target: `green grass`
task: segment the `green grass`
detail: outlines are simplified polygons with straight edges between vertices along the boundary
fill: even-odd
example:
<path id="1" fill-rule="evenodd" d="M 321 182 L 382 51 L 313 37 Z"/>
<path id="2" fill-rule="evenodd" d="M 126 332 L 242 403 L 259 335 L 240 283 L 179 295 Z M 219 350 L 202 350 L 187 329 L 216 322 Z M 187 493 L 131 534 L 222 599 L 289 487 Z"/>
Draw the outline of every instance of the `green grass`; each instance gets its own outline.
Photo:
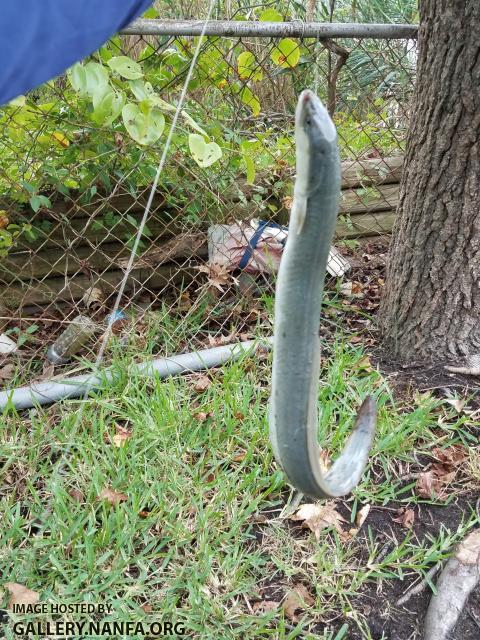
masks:
<path id="1" fill-rule="evenodd" d="M 382 555 L 367 519 L 359 535 L 347 541 L 327 530 L 317 543 L 312 533 L 293 528 L 282 512 L 291 490 L 271 457 L 266 420 L 270 373 L 270 359 L 247 358 L 211 372 L 211 385 L 202 394 L 194 390 L 194 375 L 161 381 L 126 376 L 127 356 L 116 355 L 114 365 L 119 373 L 116 383 L 85 401 L 74 400 L 21 415 L 3 415 L 1 458 L 0 574 L 5 581 L 18 582 L 39 593 L 42 601 L 113 603 L 117 618 L 146 620 L 142 604 L 152 606 L 151 616 L 173 618 L 185 624 L 188 638 L 296 639 L 343 640 L 353 628 L 371 638 L 355 599 L 368 584 L 423 576 L 479 519 L 472 509 L 455 529 L 440 528 L 437 535 L 421 539 L 408 530 Z M 395 400 L 385 380 L 369 364 L 362 349 L 339 336 L 324 364 L 318 398 L 322 411 L 319 429 L 322 445 L 334 457 L 352 426 L 356 409 L 367 392 L 375 394 L 379 405 L 379 425 L 370 465 L 359 488 L 344 503 L 353 522 L 358 509 L 366 503 L 383 509 L 392 499 L 405 505 L 427 502 L 411 492 L 414 481 L 403 485 L 400 470 L 418 466 L 418 456 L 428 456 L 434 446 L 473 442 L 464 418 L 448 405 L 423 394 L 403 402 Z M 255 612 L 254 603 L 262 599 L 280 602 L 286 592 L 299 582 L 307 586 L 315 601 L 296 621 L 287 618 L 282 608 L 262 614 Z M 127 499 L 114 507 L 98 497 L 105 486 L 127 495 Z M 133 432 L 123 447 L 116 447 L 112 440 L 119 425 Z M 83 402 L 83 416 L 77 426 L 76 416 Z M 82 493 L 81 500 L 69 494 L 73 490 Z M 148 339 L 144 350 L 151 351 Z"/>

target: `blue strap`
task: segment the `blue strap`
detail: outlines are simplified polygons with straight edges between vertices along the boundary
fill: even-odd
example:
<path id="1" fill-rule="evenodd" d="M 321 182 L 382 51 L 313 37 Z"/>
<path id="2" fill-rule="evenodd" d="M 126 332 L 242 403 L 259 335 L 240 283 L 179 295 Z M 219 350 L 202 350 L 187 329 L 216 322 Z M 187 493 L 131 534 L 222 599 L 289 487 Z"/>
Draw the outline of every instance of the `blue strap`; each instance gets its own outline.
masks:
<path id="1" fill-rule="evenodd" d="M 153 0 L 0 0 L 0 58 L 2 62 L 0 69 L 0 104 L 4 104 L 13 98 L 29 91 L 63 72 L 73 64 L 91 54 L 113 35 L 146 10 L 151 4 Z"/>
<path id="2" fill-rule="evenodd" d="M 258 242 L 262 235 L 264 230 L 269 227 L 285 230 L 286 228 L 278 224 L 273 222 L 265 221 L 260 220 L 257 229 L 252 237 L 248 242 L 248 244 L 238 266 L 239 269 L 244 269 L 248 264 L 258 243 Z"/>

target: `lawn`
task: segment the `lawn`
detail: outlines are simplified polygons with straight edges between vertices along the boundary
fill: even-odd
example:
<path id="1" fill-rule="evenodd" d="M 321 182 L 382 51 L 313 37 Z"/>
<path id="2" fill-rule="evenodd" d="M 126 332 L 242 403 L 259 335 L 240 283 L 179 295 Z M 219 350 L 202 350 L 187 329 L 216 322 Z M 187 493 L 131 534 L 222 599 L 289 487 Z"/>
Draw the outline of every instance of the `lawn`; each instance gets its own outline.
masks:
<path id="1" fill-rule="evenodd" d="M 1 438 L 1 477 L 0 574 L 3 580 L 28 587 L 27 597 L 50 603 L 108 603 L 114 609 L 104 620 L 178 621 L 188 638 L 363 639 L 417 639 L 428 598 L 429 586 L 402 606 L 396 600 L 447 556 L 468 531 L 480 523 L 476 495 L 480 481 L 476 429 L 479 423 L 478 404 L 467 397 L 393 388 L 390 376 L 382 375 L 356 335 L 335 328 L 325 345 L 319 394 L 321 455 L 324 465 L 337 454 L 352 425 L 356 410 L 366 393 L 374 393 L 379 409 L 378 430 L 368 469 L 354 494 L 338 501 L 316 503 L 293 492 L 271 456 L 266 419 L 271 365 L 270 355 L 260 352 L 204 374 L 192 374 L 162 381 L 126 375 L 130 353 L 118 349 L 113 364 L 119 375 L 115 383 L 84 400 L 73 400 L 20 414 L 4 413 Z M 465 612 L 460 639 L 475 638 L 476 622 Z M 0 597 L 4 606 L 15 598 L 6 587 Z M 5 627 L 6 638 L 14 638 L 11 623 Z M 77 621 L 79 616 L 69 615 L 59 617 Z"/>

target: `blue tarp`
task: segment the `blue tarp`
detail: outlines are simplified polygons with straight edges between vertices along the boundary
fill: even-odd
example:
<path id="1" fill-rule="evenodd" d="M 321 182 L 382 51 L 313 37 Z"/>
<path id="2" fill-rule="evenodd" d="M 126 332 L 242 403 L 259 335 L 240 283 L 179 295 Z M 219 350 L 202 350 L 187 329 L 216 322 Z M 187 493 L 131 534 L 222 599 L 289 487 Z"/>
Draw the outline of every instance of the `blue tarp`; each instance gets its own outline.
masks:
<path id="1" fill-rule="evenodd" d="M 23 94 L 60 74 L 73 64 L 93 52 L 112 36 L 144 12 L 151 4 L 153 0 L 0 0 L 0 104 L 4 104 L 16 96 Z"/>

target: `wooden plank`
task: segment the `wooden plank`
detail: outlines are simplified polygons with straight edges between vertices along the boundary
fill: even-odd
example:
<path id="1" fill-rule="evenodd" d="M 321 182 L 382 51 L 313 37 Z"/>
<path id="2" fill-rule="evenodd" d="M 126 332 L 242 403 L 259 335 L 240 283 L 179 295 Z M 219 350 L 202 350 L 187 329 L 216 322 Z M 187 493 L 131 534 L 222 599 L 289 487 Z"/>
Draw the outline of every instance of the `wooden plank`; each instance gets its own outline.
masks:
<path id="1" fill-rule="evenodd" d="M 102 273 L 107 270 L 112 270 L 126 267 L 132 249 L 121 243 L 111 243 L 100 247 L 83 246 L 73 248 L 67 251 L 61 248 L 50 248 L 46 251 L 36 252 L 21 252 L 11 253 L 0 262 L 0 282 L 8 283 L 17 280 L 36 280 L 47 277 L 70 276 L 79 272 L 88 273 Z M 183 260 L 193 256 L 207 256 L 207 238 L 205 233 L 197 233 L 173 238 L 160 245 L 149 248 L 135 260 L 134 266 L 154 268 L 162 264 L 176 260 Z"/>
<path id="2" fill-rule="evenodd" d="M 98 277 L 88 277 L 82 274 L 71 278 L 54 278 L 46 279 L 41 282 L 17 284 L 3 288 L 0 292 L 0 302 L 8 308 L 17 310 L 27 305 L 45 305 L 59 301 L 75 302 L 81 299 L 87 289 L 92 286 L 101 288 L 107 295 L 114 292 L 124 277 L 124 270 L 119 271 L 109 271 Z M 153 271 L 149 269 L 137 269 L 131 272 L 125 292 L 132 298 L 141 293 L 145 293 L 150 290 L 157 291 L 168 285 L 178 284 L 191 281 L 198 276 L 198 270 L 192 267 L 179 270 L 178 265 L 164 265 Z"/>
<path id="3" fill-rule="evenodd" d="M 65 215 L 68 219 L 79 218 L 85 218 L 103 215 L 107 210 L 115 213 L 144 211 L 149 193 L 149 188 L 145 188 L 136 195 L 126 193 L 115 195 L 109 195 L 105 193 L 98 193 L 87 203 L 82 204 L 80 194 L 73 193 L 69 198 L 58 196 L 52 203 L 51 213 L 41 211 L 34 214 L 27 204 L 23 205 L 5 196 L 0 197 L 0 209 L 6 209 L 13 221 L 20 215 L 37 220 L 56 218 Z M 158 193 L 154 198 L 152 204 L 152 212 L 167 208 L 167 203 L 164 194 Z"/>
<path id="4" fill-rule="evenodd" d="M 399 184 L 388 184 L 362 189 L 349 189 L 342 191 L 339 206 L 340 215 L 345 214 L 367 214 L 378 211 L 386 211 L 396 209 L 399 199 Z"/>
<path id="5" fill-rule="evenodd" d="M 363 159 L 342 162 L 342 189 L 353 188 L 361 186 L 379 185 L 384 184 L 399 183 L 401 179 L 404 159 L 404 155 L 398 155 L 383 158 Z"/>
<path id="6" fill-rule="evenodd" d="M 372 236 L 385 235 L 391 233 L 395 220 L 395 211 L 386 211 L 368 215 L 355 215 L 347 217 L 341 217 L 336 227 L 335 238 L 360 238 L 366 236 Z"/>
<path id="7" fill-rule="evenodd" d="M 85 218 L 61 221 L 53 221 L 51 227 L 44 231 L 38 230 L 39 238 L 33 242 L 29 242 L 25 237 L 21 237 L 15 247 L 22 251 L 52 248 L 63 248 L 98 245 L 115 243 L 120 241 L 126 243 L 127 239 L 134 236 L 140 222 L 142 214 L 138 212 L 130 215 L 136 224 L 130 223 L 124 220 L 118 222 L 112 229 L 101 225 L 104 218 L 96 219 Z M 166 217 L 162 220 L 155 216 L 146 223 L 152 238 L 175 235 L 186 229 L 186 224 L 181 222 L 179 216 L 175 219 Z M 149 239 L 145 238 L 147 244 Z"/>

